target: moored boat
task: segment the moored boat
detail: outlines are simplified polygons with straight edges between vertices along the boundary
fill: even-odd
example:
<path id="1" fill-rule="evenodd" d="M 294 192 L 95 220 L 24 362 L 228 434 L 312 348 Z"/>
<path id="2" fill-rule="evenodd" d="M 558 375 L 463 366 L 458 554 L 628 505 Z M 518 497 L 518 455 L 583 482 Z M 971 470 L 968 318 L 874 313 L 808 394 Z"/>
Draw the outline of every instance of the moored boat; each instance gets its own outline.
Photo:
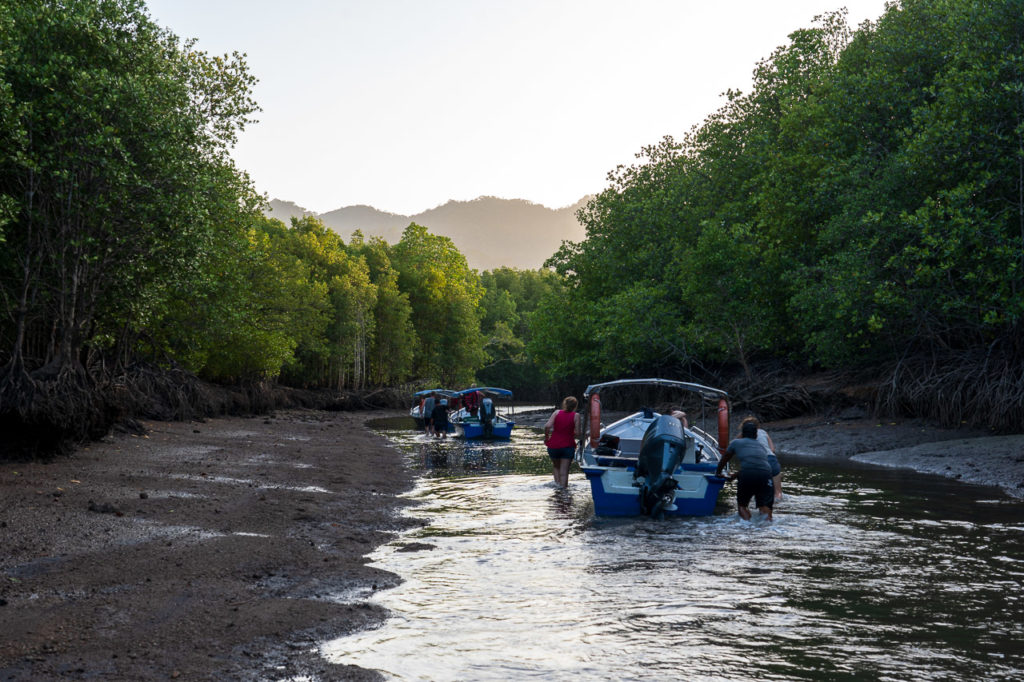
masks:
<path id="1" fill-rule="evenodd" d="M 590 483 L 596 515 L 601 516 L 628 516 L 647 515 L 657 518 L 667 515 L 697 516 L 713 514 L 720 491 L 727 480 L 715 475 L 720 456 L 728 443 L 728 395 L 725 391 L 697 384 L 661 379 L 625 379 L 588 386 L 583 396 L 589 407 L 585 414 L 587 439 L 577 450 L 577 462 Z M 646 386 L 671 388 L 697 396 L 703 413 L 699 421 L 684 427 L 680 420 L 670 414 L 661 414 L 650 408 L 644 408 L 603 428 L 601 422 L 601 392 L 627 386 L 639 387 Z M 717 413 L 718 440 L 703 428 L 706 422 L 706 409 L 710 404 Z"/>
<path id="2" fill-rule="evenodd" d="M 457 392 L 447 389 L 433 388 L 435 389 L 424 389 L 413 394 L 413 404 L 409 411 L 409 415 L 415 422 L 417 428 L 422 429 L 425 427 L 423 410 L 426 399 L 431 395 L 435 395 L 437 399 L 445 398 L 450 401 Z"/>
<path id="3" fill-rule="evenodd" d="M 456 436 L 468 439 L 510 439 L 515 422 L 511 405 L 503 409 L 497 405 L 496 400 L 510 401 L 514 395 L 511 390 L 493 387 L 471 387 L 455 393 L 453 399 L 463 406 L 449 417 Z M 466 395 L 476 392 L 480 399 L 475 414 L 464 406 Z"/>

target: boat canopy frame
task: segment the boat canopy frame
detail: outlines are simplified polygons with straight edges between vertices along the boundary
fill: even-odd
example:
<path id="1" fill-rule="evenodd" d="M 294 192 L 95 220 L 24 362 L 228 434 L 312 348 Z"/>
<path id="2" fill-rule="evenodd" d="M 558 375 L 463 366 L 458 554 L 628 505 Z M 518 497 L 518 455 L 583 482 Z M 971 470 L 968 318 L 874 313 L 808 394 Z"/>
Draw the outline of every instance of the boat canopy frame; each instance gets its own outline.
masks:
<path id="1" fill-rule="evenodd" d="M 697 394 L 701 397 L 701 411 L 700 418 L 701 426 L 698 427 L 694 420 L 690 420 L 690 429 L 713 444 L 717 439 L 719 452 L 722 455 L 728 442 L 728 433 L 722 433 L 723 424 L 719 422 L 719 433 L 717 438 L 703 427 L 707 420 L 706 404 L 713 401 L 725 402 L 726 420 L 731 412 L 731 401 L 726 391 L 696 383 L 657 378 L 636 378 L 634 379 L 621 379 L 589 385 L 584 392 L 584 402 L 589 404 L 583 411 L 584 421 L 583 425 L 584 433 L 590 434 L 593 441 L 595 431 L 592 421 L 592 407 L 589 403 L 593 395 L 598 395 L 605 389 L 629 386 L 655 386 L 672 388 Z M 584 440 L 580 440 L 577 451 L 577 460 L 581 458 L 585 447 Z M 590 447 L 596 447 L 595 441 Z"/>
<path id="2" fill-rule="evenodd" d="M 583 394 L 585 399 L 590 397 L 593 393 L 597 393 L 606 388 L 634 385 L 653 385 L 677 388 L 697 393 L 708 399 L 729 399 L 728 393 L 722 390 L 695 383 L 655 378 L 645 379 L 623 379 L 595 384 L 588 386 Z"/>
<path id="3" fill-rule="evenodd" d="M 457 395 L 457 392 L 449 389 L 433 388 L 435 389 L 426 389 L 413 393 L 413 397 L 424 397 L 434 393 L 441 395 L 447 398 Z"/>
<path id="4" fill-rule="evenodd" d="M 454 396 L 462 396 L 474 392 L 479 392 L 487 395 L 491 395 L 511 399 L 514 393 L 510 390 L 502 388 L 490 387 L 472 387 L 455 392 L 454 391 Z"/>

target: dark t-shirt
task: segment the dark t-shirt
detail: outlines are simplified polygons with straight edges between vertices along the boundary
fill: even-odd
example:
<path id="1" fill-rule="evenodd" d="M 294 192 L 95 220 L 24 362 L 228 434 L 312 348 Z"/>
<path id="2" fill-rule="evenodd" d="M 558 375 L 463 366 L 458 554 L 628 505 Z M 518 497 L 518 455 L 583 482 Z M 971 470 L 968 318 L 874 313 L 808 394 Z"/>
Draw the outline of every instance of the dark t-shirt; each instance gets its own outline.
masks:
<path id="1" fill-rule="evenodd" d="M 447 422 L 448 411 L 446 406 L 438 404 L 434 406 L 431 417 L 435 425 L 443 424 Z"/>
<path id="2" fill-rule="evenodd" d="M 732 454 L 734 459 L 738 461 L 740 466 L 739 477 L 744 479 L 755 478 L 770 478 L 772 474 L 772 468 L 765 449 L 756 439 L 748 438 L 739 438 L 730 443 L 726 452 Z"/>

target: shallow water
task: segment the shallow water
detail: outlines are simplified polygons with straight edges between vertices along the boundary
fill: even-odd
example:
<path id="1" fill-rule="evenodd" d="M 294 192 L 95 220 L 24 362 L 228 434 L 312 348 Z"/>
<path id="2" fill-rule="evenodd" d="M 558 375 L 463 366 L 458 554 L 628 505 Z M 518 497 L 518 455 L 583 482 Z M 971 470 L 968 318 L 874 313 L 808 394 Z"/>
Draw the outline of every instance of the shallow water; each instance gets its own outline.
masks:
<path id="1" fill-rule="evenodd" d="M 772 524 L 741 521 L 729 505 L 734 488 L 727 485 L 715 516 L 691 519 L 595 519 L 586 478 L 574 472 L 568 491 L 555 490 L 539 432 L 520 428 L 510 443 L 468 444 L 458 440 L 430 441 L 405 428 L 411 420 L 394 420 L 377 424 L 423 474 L 411 497 L 421 502 L 410 513 L 430 522 L 372 554 L 374 565 L 401 575 L 404 583 L 373 598 L 393 613 L 381 628 L 326 643 L 323 654 L 335 662 L 359 665 L 398 680 L 572 679 L 576 680 L 869 679 L 1024 679 L 1024 507 L 994 490 L 842 462 L 783 459 L 786 495 Z M 400 551 L 412 542 L 433 545 L 431 550 Z"/>

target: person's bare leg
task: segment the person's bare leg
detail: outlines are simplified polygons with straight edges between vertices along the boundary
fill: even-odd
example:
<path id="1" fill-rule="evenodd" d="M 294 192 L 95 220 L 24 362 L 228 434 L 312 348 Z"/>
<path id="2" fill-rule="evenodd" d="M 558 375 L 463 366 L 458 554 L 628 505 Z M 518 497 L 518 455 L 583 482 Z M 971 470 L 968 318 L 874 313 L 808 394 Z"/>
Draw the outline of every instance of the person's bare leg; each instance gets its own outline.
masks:
<path id="1" fill-rule="evenodd" d="M 559 459 L 559 470 L 560 486 L 568 488 L 568 477 L 571 464 L 571 460 L 566 458 Z"/>
<path id="2" fill-rule="evenodd" d="M 773 477 L 773 482 L 774 496 L 776 500 L 782 499 L 781 473 Z"/>
<path id="3" fill-rule="evenodd" d="M 738 506 L 739 515 L 740 515 L 742 519 L 750 521 L 751 517 L 751 513 L 748 507 L 744 506 Z"/>
<path id="4" fill-rule="evenodd" d="M 758 507 L 759 511 L 762 515 L 766 516 L 768 521 L 772 521 L 773 517 L 772 513 L 773 511 L 772 507 L 766 506 L 761 506 L 763 507 Z"/>

